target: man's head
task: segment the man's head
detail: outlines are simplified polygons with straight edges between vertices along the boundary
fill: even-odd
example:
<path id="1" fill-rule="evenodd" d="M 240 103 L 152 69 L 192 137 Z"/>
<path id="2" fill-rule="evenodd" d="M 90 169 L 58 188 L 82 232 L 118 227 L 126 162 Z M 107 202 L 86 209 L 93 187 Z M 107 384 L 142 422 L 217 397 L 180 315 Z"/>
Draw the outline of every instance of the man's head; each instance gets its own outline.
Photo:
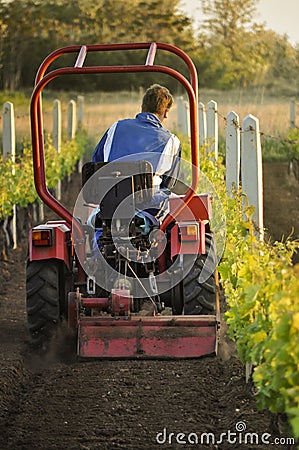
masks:
<path id="1" fill-rule="evenodd" d="M 157 84 L 154 84 L 147 89 L 144 95 L 142 102 L 142 112 L 146 112 L 153 113 L 163 122 L 167 117 L 169 111 L 173 104 L 173 97 L 167 88 L 164 87 Z"/>

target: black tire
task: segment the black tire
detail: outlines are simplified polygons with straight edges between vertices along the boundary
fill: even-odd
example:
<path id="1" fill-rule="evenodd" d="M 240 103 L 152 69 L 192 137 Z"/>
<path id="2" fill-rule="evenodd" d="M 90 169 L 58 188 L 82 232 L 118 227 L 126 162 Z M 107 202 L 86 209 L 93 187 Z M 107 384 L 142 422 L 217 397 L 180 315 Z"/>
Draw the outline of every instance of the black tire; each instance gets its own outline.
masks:
<path id="1" fill-rule="evenodd" d="M 184 315 L 200 315 L 215 314 L 216 310 L 216 304 L 217 286 L 215 273 L 217 264 L 217 258 L 214 238 L 212 234 L 206 234 L 206 253 L 202 255 L 198 255 L 194 261 L 194 256 L 185 255 L 184 264 L 185 272 L 189 271 L 185 277 L 183 282 L 184 286 Z"/>
<path id="2" fill-rule="evenodd" d="M 50 260 L 46 261 L 32 261 L 27 264 L 26 277 L 26 305 L 28 326 L 32 345 L 38 347 L 44 346 L 52 337 L 60 321 L 60 303 L 59 264 L 57 261 Z"/>

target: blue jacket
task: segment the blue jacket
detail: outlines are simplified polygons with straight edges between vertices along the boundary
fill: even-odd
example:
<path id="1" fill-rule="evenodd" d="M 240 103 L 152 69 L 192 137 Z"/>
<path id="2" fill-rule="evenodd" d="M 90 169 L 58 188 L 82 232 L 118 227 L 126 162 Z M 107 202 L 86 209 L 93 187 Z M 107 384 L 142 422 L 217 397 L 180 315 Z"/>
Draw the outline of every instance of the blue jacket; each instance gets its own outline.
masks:
<path id="1" fill-rule="evenodd" d="M 92 157 L 92 162 L 109 162 L 121 158 L 131 161 L 138 160 L 147 160 L 153 165 L 154 177 L 154 185 L 156 189 L 163 188 L 169 188 L 173 185 L 171 178 L 177 178 L 179 169 L 181 148 L 179 139 L 162 125 L 162 124 L 155 114 L 143 112 L 138 114 L 134 119 L 127 119 L 121 120 L 113 124 L 105 133 L 96 147 Z"/>

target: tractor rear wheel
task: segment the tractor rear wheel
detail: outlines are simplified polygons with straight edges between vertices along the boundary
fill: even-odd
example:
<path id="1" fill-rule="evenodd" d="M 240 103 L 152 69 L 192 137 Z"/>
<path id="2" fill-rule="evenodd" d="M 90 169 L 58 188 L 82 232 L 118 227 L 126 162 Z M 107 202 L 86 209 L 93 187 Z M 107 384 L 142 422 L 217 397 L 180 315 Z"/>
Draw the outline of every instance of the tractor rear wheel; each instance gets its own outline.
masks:
<path id="1" fill-rule="evenodd" d="M 54 333 L 60 321 L 60 301 L 59 264 L 57 261 L 50 260 L 46 261 L 33 261 L 28 263 L 26 273 L 26 300 L 27 318 L 30 336 L 32 345 L 36 347 L 41 347 L 47 343 Z"/>
<path id="2" fill-rule="evenodd" d="M 217 264 L 217 258 L 214 238 L 212 234 L 206 234 L 206 254 L 198 255 L 194 262 L 194 255 L 185 258 L 184 267 L 189 271 L 185 277 L 183 282 L 184 286 L 184 315 L 202 315 L 215 314 L 216 308 L 216 304 L 217 286 L 215 272 Z M 194 266 L 190 269 L 191 263 Z"/>

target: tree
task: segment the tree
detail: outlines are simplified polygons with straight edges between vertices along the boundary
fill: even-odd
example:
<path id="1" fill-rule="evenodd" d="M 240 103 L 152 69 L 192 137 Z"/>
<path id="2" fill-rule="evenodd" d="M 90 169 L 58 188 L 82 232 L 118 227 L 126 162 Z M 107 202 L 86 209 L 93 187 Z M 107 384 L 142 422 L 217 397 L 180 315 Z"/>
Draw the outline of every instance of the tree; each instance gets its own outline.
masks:
<path id="1" fill-rule="evenodd" d="M 25 3 L 20 0 L 16 0 L 12 2 L 1 2 L 0 6 L 1 26 L 1 60 L 2 72 L 1 74 L 3 89 L 15 89 L 20 83 L 24 53 L 26 53 L 26 46 L 29 44 L 27 36 L 32 35 L 32 28 L 34 28 L 34 20 L 32 16 L 32 10 L 29 5 L 28 10 L 26 7 L 28 2 Z"/>
<path id="2" fill-rule="evenodd" d="M 216 87 L 224 88 L 243 87 L 263 81 L 271 63 L 269 57 L 270 49 L 265 40 L 267 31 L 265 30 L 263 25 L 257 25 L 254 20 L 256 10 L 257 0 L 203 0 L 203 12 L 207 17 L 204 22 L 205 26 L 205 31 L 199 37 L 199 51 L 204 62 L 205 61 L 203 69 L 204 73 L 204 80 Z"/>
<path id="3" fill-rule="evenodd" d="M 257 0 L 202 0 L 203 7 L 203 12 L 207 17 L 204 22 L 211 36 L 220 39 L 225 46 L 230 47 L 236 43 L 236 39 L 241 31 L 243 31 L 251 25 L 256 9 Z"/>

